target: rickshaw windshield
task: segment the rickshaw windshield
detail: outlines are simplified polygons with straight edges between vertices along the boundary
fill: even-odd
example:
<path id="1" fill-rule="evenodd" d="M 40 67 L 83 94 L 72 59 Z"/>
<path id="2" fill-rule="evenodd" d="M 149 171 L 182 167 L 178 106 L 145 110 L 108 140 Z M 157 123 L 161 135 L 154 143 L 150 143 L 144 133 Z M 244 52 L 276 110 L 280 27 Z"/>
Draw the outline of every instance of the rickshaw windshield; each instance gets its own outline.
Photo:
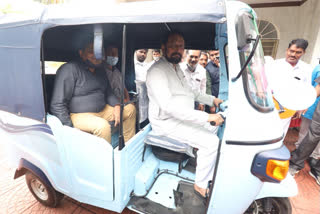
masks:
<path id="1" fill-rule="evenodd" d="M 273 110 L 274 105 L 272 99 L 271 91 L 269 88 L 265 72 L 265 64 L 263 51 L 261 43 L 258 39 L 259 34 L 258 29 L 255 18 L 252 14 L 248 13 L 249 19 L 246 19 L 247 23 L 243 23 L 247 26 L 246 32 L 250 32 L 247 40 L 249 44 L 245 50 L 239 51 L 241 67 L 248 63 L 245 69 L 242 75 L 244 87 L 247 98 L 249 102 L 253 107 L 259 111 L 264 112 L 269 112 Z M 249 58 L 249 54 L 253 54 L 251 60 Z M 254 43 L 258 42 L 258 44 Z M 249 62 L 246 60 L 250 60 Z"/>

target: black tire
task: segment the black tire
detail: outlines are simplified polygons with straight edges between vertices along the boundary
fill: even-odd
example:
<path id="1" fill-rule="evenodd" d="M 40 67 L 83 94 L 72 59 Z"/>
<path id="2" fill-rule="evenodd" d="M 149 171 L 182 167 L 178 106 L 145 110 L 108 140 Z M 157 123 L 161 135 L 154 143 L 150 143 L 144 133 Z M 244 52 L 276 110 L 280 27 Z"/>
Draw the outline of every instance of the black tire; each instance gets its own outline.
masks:
<path id="1" fill-rule="evenodd" d="M 271 197 L 267 199 L 271 199 L 272 209 L 270 213 L 271 214 L 291 214 L 292 212 L 292 207 L 290 201 L 287 197 Z M 261 214 L 265 213 L 264 210 L 264 202 L 265 198 L 254 201 L 253 203 L 252 203 L 245 213 L 246 214 Z"/>
<path id="2" fill-rule="evenodd" d="M 37 176 L 30 172 L 26 172 L 26 182 L 29 189 L 32 194 L 36 199 L 38 201 L 42 204 L 46 206 L 54 208 L 55 207 L 57 207 L 64 196 L 62 193 L 58 192 L 52 187 L 48 185 L 41 179 Z"/>

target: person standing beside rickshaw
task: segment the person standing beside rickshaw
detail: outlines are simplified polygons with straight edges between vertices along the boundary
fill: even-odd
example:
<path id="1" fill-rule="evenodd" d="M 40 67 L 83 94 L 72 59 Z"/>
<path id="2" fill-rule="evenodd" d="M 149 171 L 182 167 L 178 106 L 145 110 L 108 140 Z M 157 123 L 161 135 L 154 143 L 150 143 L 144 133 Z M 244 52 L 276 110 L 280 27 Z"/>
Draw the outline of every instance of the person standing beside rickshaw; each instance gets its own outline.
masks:
<path id="1" fill-rule="evenodd" d="M 290 162 L 290 166 L 289 170 L 290 174 L 294 176 L 297 173 L 304 168 L 304 162 L 308 159 L 320 142 L 320 103 L 319 101 L 315 110 L 308 130 L 306 136 L 302 140 L 298 148 L 293 153 L 292 151 L 292 156 Z M 310 164 L 310 169 L 309 173 L 316 181 L 319 186 L 320 184 L 320 159 L 313 159 L 309 162 Z M 314 80 L 316 84 L 315 88 L 318 98 L 320 95 L 320 77 Z"/>
<path id="2" fill-rule="evenodd" d="M 290 42 L 288 47 L 286 51 L 286 57 L 281 59 L 276 60 L 272 63 L 271 68 L 268 72 L 268 77 L 269 76 L 268 80 L 270 81 L 271 89 L 274 89 L 272 85 L 286 84 L 288 78 L 296 79 L 303 82 L 303 83 L 311 85 L 311 77 L 312 69 L 310 65 L 304 62 L 300 59 L 305 53 L 308 46 L 308 41 L 301 39 L 295 39 Z M 290 123 L 291 119 L 296 113 L 297 115 L 301 113 L 301 111 L 297 112 L 293 110 L 287 109 L 278 102 L 274 96 L 275 107 L 279 110 L 279 115 L 281 119 L 283 126 L 284 137 L 288 130 Z"/>
<path id="3" fill-rule="evenodd" d="M 119 100 L 113 93 L 108 81 L 106 74 L 102 66 L 102 61 L 95 58 L 93 51 L 93 37 L 80 38 L 81 47 L 79 51 L 80 59 L 76 61 L 66 63 L 58 69 L 56 76 L 50 108 L 52 114 L 59 118 L 63 125 L 71 126 L 103 138 L 111 144 L 111 129 L 109 121 L 115 121 L 115 127 L 120 123 L 120 104 Z M 136 113 L 134 108 L 129 109 L 124 107 L 123 132 L 125 142 L 135 135 L 135 123 Z"/>
<path id="4" fill-rule="evenodd" d="M 209 182 L 212 178 L 215 165 L 216 156 L 219 139 L 212 131 L 205 127 L 207 123 L 213 121 L 218 125 L 222 124 L 223 118 L 218 114 L 209 114 L 203 111 L 195 110 L 194 105 L 195 100 L 211 106 L 214 105 L 218 106 L 222 100 L 206 94 L 202 94 L 197 91 L 192 91 L 184 76 L 183 72 L 179 66 L 184 52 L 184 38 L 180 32 L 170 32 L 165 38 L 162 44 L 163 57 L 149 69 L 146 82 L 149 100 L 149 118 L 154 134 L 160 136 L 165 136 L 187 144 L 198 149 L 197 154 L 197 164 L 194 188 L 196 193 L 206 196 L 208 192 L 208 186 Z"/>

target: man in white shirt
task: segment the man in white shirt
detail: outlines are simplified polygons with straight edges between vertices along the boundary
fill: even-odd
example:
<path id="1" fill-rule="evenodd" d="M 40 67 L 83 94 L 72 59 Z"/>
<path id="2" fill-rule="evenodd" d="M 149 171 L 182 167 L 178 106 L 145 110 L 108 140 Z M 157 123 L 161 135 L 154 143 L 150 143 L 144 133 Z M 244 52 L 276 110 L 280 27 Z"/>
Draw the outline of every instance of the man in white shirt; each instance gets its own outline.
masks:
<path id="1" fill-rule="evenodd" d="M 200 50 L 187 50 L 186 53 L 186 62 L 184 62 L 180 63 L 180 66 L 191 89 L 204 94 L 206 93 L 206 71 L 203 67 L 198 64 L 201 52 Z M 204 109 L 204 104 L 198 103 L 196 101 L 196 109 L 203 111 Z"/>
<path id="2" fill-rule="evenodd" d="M 299 59 L 305 54 L 305 52 L 308 46 L 308 41 L 301 39 L 295 39 L 290 42 L 288 48 L 286 52 L 286 57 L 281 59 L 276 60 L 272 63 L 271 68 L 268 72 L 268 80 L 272 89 L 274 88 L 273 84 L 286 84 L 290 78 L 294 78 L 303 82 L 303 83 L 311 85 L 311 79 L 312 69 L 310 65 Z M 292 117 L 295 113 L 295 111 L 286 109 L 286 111 L 279 114 L 283 124 L 284 136 L 285 136 L 289 127 Z"/>
<path id="3" fill-rule="evenodd" d="M 215 165 L 216 155 L 219 139 L 212 131 L 205 127 L 209 122 L 213 121 L 218 125 L 223 124 L 223 118 L 218 114 L 209 114 L 205 112 L 193 109 L 195 100 L 211 106 L 214 105 L 218 106 L 223 101 L 213 96 L 199 93 L 199 91 L 193 91 L 188 84 L 179 65 L 184 51 L 184 39 L 181 33 L 175 32 L 170 32 L 165 39 L 161 47 L 164 56 L 149 69 L 146 82 L 149 100 L 149 118 L 154 134 L 160 136 L 165 136 L 187 144 L 198 149 L 197 154 L 197 162 L 195 182 L 194 186 L 195 190 L 203 196 L 206 196 L 208 192 L 208 183 L 212 178 Z"/>
<path id="4" fill-rule="evenodd" d="M 149 67 L 148 63 L 145 62 L 146 57 L 147 55 L 148 49 L 140 49 L 136 51 L 136 58 L 134 59 L 135 69 L 136 80 L 144 82 L 146 81 L 146 77 L 147 71 Z"/>

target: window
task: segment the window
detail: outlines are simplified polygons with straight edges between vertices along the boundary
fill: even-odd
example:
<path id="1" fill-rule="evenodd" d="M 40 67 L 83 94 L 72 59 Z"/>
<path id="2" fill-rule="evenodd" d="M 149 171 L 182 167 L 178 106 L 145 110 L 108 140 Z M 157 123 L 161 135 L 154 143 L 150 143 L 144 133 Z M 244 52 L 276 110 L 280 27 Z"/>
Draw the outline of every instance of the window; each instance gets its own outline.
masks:
<path id="1" fill-rule="evenodd" d="M 250 42 L 248 46 L 245 50 L 239 52 L 241 66 L 244 66 L 250 55 L 253 51 L 253 56 L 251 59 L 242 75 L 245 92 L 249 102 L 253 107 L 259 111 L 264 112 L 268 112 L 272 111 L 274 106 L 273 103 L 270 89 L 269 89 L 265 73 L 264 58 L 263 50 L 260 41 L 258 42 L 256 50 L 253 49 L 257 40 L 258 30 L 256 22 L 254 18 L 251 14 L 247 14 L 249 18 L 245 24 L 248 28 L 246 33 L 249 33 Z"/>
<path id="2" fill-rule="evenodd" d="M 277 28 L 271 23 L 265 20 L 258 20 L 257 23 L 259 32 L 261 36 L 261 41 L 265 57 L 266 56 L 270 56 L 274 58 L 276 57 L 277 50 L 279 42 L 279 32 Z"/>

